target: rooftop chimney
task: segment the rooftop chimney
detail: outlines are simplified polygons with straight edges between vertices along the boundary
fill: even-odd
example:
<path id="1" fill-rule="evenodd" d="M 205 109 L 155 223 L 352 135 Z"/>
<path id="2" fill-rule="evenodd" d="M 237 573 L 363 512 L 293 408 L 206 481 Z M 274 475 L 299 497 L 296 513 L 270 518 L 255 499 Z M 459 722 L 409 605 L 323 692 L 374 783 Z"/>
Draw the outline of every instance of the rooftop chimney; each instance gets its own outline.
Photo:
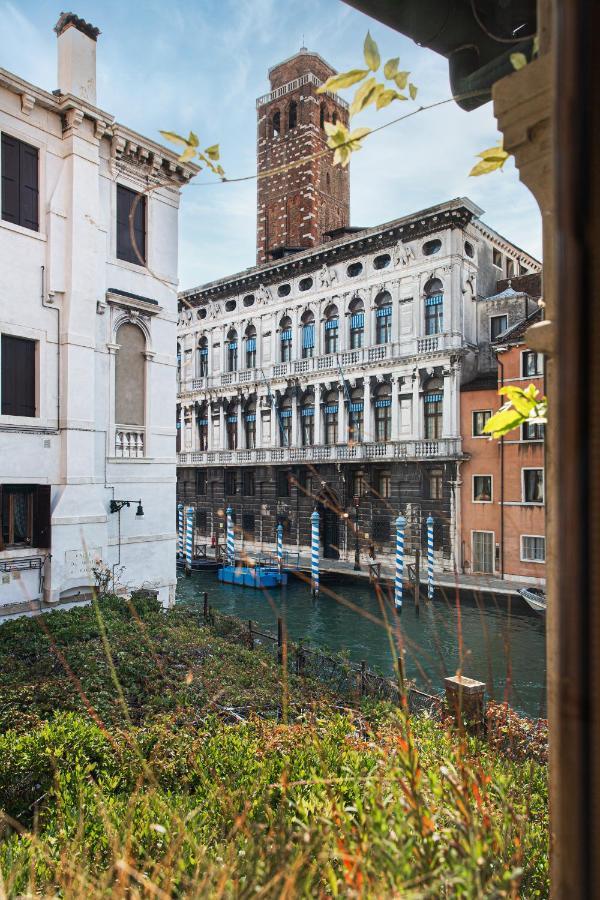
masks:
<path id="1" fill-rule="evenodd" d="M 62 94 L 72 94 L 96 106 L 96 40 L 101 31 L 71 12 L 62 12 L 54 29 L 58 38 L 58 86 Z"/>

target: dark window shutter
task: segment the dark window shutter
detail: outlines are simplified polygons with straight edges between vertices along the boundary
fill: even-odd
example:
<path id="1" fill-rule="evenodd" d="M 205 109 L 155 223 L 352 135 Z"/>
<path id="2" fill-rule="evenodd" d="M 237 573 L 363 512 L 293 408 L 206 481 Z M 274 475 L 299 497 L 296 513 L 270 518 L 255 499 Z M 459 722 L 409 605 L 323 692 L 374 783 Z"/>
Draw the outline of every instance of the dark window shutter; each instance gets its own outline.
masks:
<path id="1" fill-rule="evenodd" d="M 8 415 L 34 417 L 36 413 L 35 406 L 35 341 L 2 334 L 1 351 L 2 358 L 0 375 L 2 386 L 1 415 Z"/>
<path id="2" fill-rule="evenodd" d="M 34 495 L 33 506 L 33 528 L 32 543 L 34 547 L 39 548 L 50 549 L 51 545 L 51 487 L 48 485 L 38 485 Z"/>
<path id="3" fill-rule="evenodd" d="M 38 214 L 39 192 L 38 172 L 39 168 L 39 154 L 38 149 L 22 142 L 20 148 L 20 224 L 35 231 L 39 231 L 39 218 Z"/>
<path id="4" fill-rule="evenodd" d="M 136 197 L 140 196 L 133 191 L 121 185 L 117 185 L 117 258 L 142 266 L 142 262 L 135 250 L 130 235 L 129 215 Z M 142 196 L 136 206 L 133 219 L 133 230 L 138 252 L 144 262 L 146 257 L 146 231 L 145 227 L 146 221 L 146 198 Z"/>
<path id="5" fill-rule="evenodd" d="M 1 141 L 2 171 L 2 219 L 15 224 L 19 224 L 19 170 L 20 162 L 19 141 L 9 135 L 3 133 Z"/>

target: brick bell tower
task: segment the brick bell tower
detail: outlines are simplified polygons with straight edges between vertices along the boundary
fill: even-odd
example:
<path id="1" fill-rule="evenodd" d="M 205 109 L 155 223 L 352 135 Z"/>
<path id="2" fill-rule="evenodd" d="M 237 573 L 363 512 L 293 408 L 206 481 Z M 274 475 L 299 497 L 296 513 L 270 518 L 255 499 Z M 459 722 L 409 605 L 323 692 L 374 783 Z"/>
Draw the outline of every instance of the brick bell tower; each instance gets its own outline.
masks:
<path id="1" fill-rule="evenodd" d="M 349 172 L 347 167 L 333 166 L 331 153 L 278 174 L 261 176 L 264 172 L 311 155 L 326 148 L 325 122 L 340 121 L 348 126 L 348 106 L 341 98 L 327 94 L 316 94 L 317 87 L 336 72 L 320 55 L 303 47 L 296 55 L 269 69 L 271 92 L 257 100 L 258 135 L 257 146 L 257 265 L 327 241 L 326 232 L 349 225 Z"/>

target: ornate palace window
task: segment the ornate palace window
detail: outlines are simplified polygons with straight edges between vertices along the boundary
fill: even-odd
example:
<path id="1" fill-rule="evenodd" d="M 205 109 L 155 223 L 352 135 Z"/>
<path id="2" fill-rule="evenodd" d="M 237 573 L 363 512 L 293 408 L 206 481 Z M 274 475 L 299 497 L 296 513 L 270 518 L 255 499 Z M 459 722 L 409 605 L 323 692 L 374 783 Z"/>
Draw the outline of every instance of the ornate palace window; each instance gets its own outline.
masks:
<path id="1" fill-rule="evenodd" d="M 324 410 L 323 408 L 325 429 L 325 444 L 330 445 L 336 444 L 338 440 L 338 391 L 330 391 L 325 395 Z"/>
<path id="2" fill-rule="evenodd" d="M 377 296 L 376 301 L 376 344 L 385 344 L 391 342 L 392 316 L 392 302 L 390 292 L 384 291 Z"/>
<path id="3" fill-rule="evenodd" d="M 442 282 L 438 279 L 430 279 L 425 288 L 425 335 L 433 335 L 442 333 L 443 329 L 443 287 Z"/>
<path id="4" fill-rule="evenodd" d="M 392 412 L 391 408 L 392 400 L 392 390 L 390 384 L 384 383 L 378 387 L 375 398 L 375 438 L 377 442 L 382 442 L 391 440 L 391 432 Z"/>

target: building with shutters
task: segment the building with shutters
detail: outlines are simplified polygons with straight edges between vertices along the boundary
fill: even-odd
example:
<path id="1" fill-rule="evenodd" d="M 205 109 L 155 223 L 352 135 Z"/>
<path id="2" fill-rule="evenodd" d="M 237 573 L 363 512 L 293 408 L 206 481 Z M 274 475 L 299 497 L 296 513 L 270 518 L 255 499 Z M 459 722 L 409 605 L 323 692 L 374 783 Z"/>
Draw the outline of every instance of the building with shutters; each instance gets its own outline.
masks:
<path id="1" fill-rule="evenodd" d="M 475 377 L 464 382 L 461 389 L 461 429 L 465 459 L 461 467 L 461 571 L 467 574 L 485 574 L 527 584 L 544 585 L 546 552 L 545 525 L 545 471 L 544 426 L 537 424 L 524 425 L 507 434 L 502 440 L 491 440 L 482 432 L 486 422 L 499 407 L 498 388 L 511 385 L 526 389 L 531 383 L 545 395 L 545 369 L 543 355 L 532 350 L 525 343 L 525 331 L 542 317 L 542 309 L 537 303 L 541 289 L 541 277 L 530 275 L 501 282 L 492 296 L 482 298 L 477 302 L 480 339 L 479 365 Z"/>
<path id="2" fill-rule="evenodd" d="M 372 228 L 349 228 L 348 173 L 313 157 L 325 144 L 324 122 L 348 116 L 342 100 L 317 94 L 315 89 L 333 71 L 318 54 L 304 50 L 270 70 L 271 91 L 257 100 L 258 149 L 257 266 L 180 294 L 178 361 L 178 500 L 195 507 L 197 540 L 207 543 L 221 541 L 224 508 L 231 506 L 240 536 L 248 548 L 273 548 L 277 522 L 283 523 L 285 546 L 294 549 L 308 546 L 311 510 L 320 509 L 322 550 L 327 558 L 353 555 L 357 520 L 361 552 L 379 555 L 393 552 L 395 519 L 400 511 L 408 516 L 408 552 L 420 544 L 427 514 L 434 515 L 436 566 L 451 569 L 460 564 L 460 466 L 465 457 L 460 428 L 460 385 L 478 372 L 480 345 L 477 298 L 494 293 L 498 278 L 540 270 L 538 262 L 482 223 L 480 208 L 461 197 Z M 297 167 L 284 168 L 308 155 L 311 159 Z"/>
<path id="3" fill-rule="evenodd" d="M 0 161 L 2 185 L 0 219 L 0 482 L 0 617 L 89 599 L 94 566 L 109 567 L 123 588 L 153 587 L 166 604 L 173 598 L 175 578 L 175 457 L 172 403 L 175 391 L 177 228 L 180 189 L 197 170 L 177 163 L 177 155 L 130 130 L 97 105 L 95 64 L 98 30 L 69 12 L 61 16 L 55 28 L 58 48 L 58 89 L 52 92 L 28 83 L 15 74 L 0 70 Z"/>

